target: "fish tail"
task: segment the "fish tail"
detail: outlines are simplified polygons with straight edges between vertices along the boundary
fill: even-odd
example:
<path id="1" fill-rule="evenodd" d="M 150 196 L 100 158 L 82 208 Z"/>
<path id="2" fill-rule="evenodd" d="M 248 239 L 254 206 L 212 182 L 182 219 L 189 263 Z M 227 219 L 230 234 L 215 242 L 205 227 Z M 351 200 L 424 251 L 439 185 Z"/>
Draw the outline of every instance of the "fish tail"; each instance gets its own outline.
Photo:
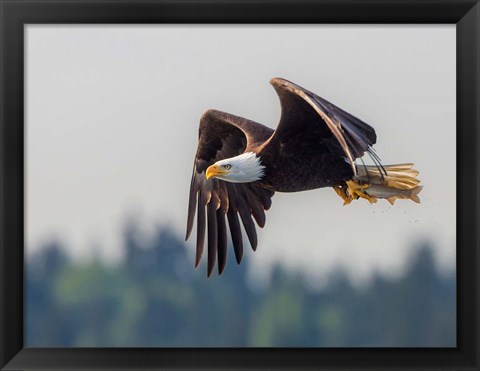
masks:
<path id="1" fill-rule="evenodd" d="M 409 195 L 409 199 L 410 199 L 417 203 L 420 203 L 420 199 L 418 196 L 418 195 L 423 188 L 423 186 L 417 186 L 417 187 L 411 190 Z"/>

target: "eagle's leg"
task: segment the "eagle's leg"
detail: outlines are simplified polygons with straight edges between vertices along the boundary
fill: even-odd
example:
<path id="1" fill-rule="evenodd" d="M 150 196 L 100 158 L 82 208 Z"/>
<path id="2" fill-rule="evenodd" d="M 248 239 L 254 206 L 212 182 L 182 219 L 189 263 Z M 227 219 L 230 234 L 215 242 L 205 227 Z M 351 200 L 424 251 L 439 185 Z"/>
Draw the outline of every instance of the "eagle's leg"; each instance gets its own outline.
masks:
<path id="1" fill-rule="evenodd" d="M 351 202 L 354 198 L 350 195 L 348 194 L 347 189 L 345 186 L 333 186 L 333 188 L 338 195 L 344 200 L 344 206 L 350 204 Z M 354 197 L 357 198 L 359 197 L 355 195 Z"/>
<path id="2" fill-rule="evenodd" d="M 371 186 L 368 184 L 359 184 L 352 180 L 347 180 L 349 181 L 346 181 L 348 188 L 348 193 L 353 196 L 352 197 L 356 198 L 360 197 L 361 198 L 367 199 L 370 203 L 375 203 L 377 202 L 377 198 L 370 196 L 362 190 L 369 188 Z"/>

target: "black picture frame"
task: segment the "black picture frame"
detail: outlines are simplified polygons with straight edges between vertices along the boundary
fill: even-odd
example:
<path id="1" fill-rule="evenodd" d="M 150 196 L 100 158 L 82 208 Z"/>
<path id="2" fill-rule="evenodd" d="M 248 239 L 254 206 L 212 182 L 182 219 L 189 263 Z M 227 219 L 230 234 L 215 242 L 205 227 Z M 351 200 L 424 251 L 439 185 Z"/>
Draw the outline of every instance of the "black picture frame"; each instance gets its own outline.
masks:
<path id="1" fill-rule="evenodd" d="M 0 191 L 0 366 L 2 370 L 44 370 L 48 369 L 79 370 L 154 370 L 346 370 L 479 370 L 479 233 L 479 130 L 480 6 L 478 0 L 367 0 L 273 1 L 155 0 L 124 1 L 98 0 L 0 0 L 1 22 Z M 197 23 L 343 23 L 401 23 L 445 23 L 456 24 L 457 56 L 457 327 L 457 348 L 330 348 L 307 349 L 295 348 L 198 348 L 194 349 L 148 348 L 23 348 L 24 195 L 24 25 L 29 24 L 47 24 L 109 23 Z"/>

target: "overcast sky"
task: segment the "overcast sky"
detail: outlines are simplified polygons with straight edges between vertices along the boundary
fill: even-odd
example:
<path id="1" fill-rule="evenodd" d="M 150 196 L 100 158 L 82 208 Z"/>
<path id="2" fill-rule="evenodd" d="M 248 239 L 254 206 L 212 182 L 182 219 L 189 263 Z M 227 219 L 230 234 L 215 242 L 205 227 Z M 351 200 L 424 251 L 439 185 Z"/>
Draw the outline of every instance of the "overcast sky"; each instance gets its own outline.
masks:
<path id="1" fill-rule="evenodd" d="M 411 253 L 411 244 L 426 238 L 434 241 L 441 265 L 453 269 L 455 262 L 455 125 L 455 25 L 412 25 L 345 26 L 341 25 L 241 26 L 75 26 L 29 25 L 26 34 L 26 120 L 27 166 L 26 189 L 27 255 L 52 238 L 64 240 L 74 257 L 88 257 L 97 249 L 107 259 L 119 259 L 121 231 L 128 216 L 138 216 L 147 230 L 157 223 L 166 223 L 184 236 L 188 192 L 196 144 L 199 117 L 207 108 L 215 108 L 254 120 L 275 128 L 280 114 L 278 99 L 268 81 L 275 76 L 284 77 L 322 96 L 372 125 L 377 133 L 376 150 L 384 163 L 414 162 L 425 188 L 420 195 L 422 204 L 400 200 L 392 207 L 386 200 L 372 206 L 362 199 L 346 207 L 331 188 L 292 194 L 275 194 L 265 229 L 259 231 L 259 247 L 256 253 L 248 252 L 254 264 L 266 267 L 277 261 L 321 275 L 337 264 L 348 267 L 357 278 L 366 278 L 374 269 L 397 273 Z M 192 261 L 194 240 L 190 240 Z"/>

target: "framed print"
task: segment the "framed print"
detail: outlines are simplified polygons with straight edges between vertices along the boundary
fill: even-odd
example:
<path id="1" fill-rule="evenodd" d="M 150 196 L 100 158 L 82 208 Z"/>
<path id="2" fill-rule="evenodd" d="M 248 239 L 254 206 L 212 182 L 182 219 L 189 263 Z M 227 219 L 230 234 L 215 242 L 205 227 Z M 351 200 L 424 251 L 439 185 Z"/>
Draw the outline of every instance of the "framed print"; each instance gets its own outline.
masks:
<path id="1" fill-rule="evenodd" d="M 479 4 L 475 1 L 411 1 L 226 2 L 1 0 L 1 166 L 0 170 L 1 326 L 0 366 L 2 370 L 67 369 L 259 369 L 311 369 L 479 370 L 478 275 Z"/>

